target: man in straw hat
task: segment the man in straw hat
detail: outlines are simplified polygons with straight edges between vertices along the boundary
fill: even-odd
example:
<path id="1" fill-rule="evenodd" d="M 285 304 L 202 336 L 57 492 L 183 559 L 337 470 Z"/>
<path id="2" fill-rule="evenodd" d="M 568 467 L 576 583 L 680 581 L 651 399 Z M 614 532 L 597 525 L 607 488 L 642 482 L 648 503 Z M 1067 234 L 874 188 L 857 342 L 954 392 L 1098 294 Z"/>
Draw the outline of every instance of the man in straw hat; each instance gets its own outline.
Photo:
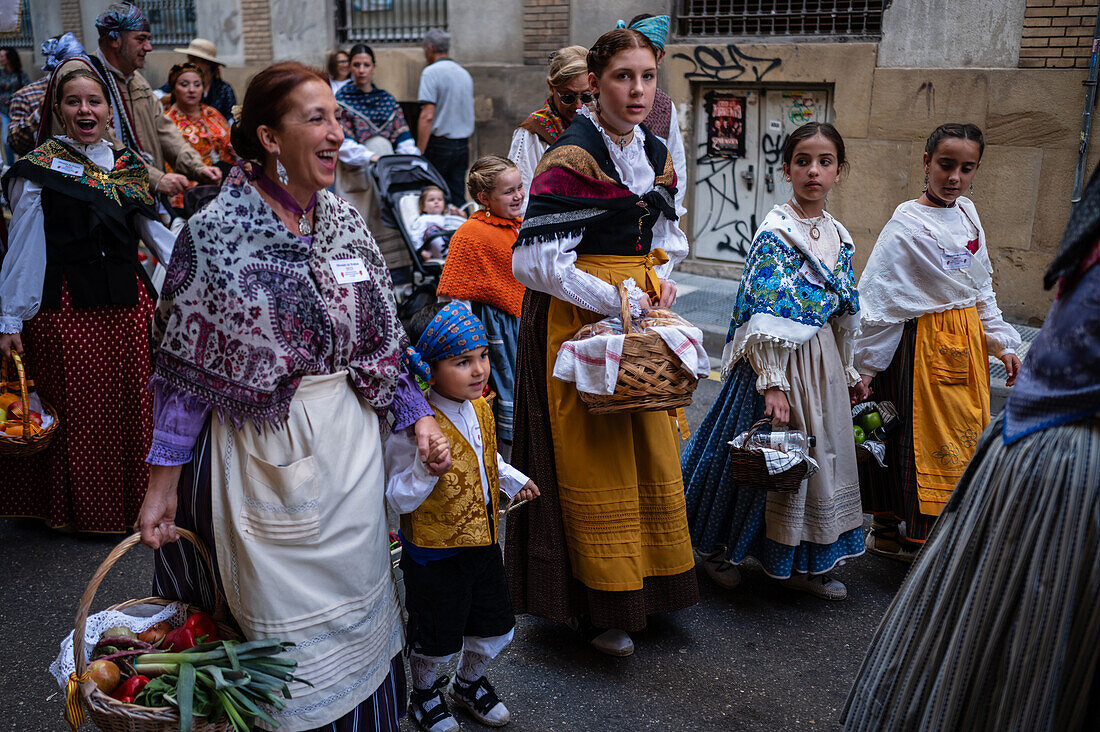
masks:
<path id="1" fill-rule="evenodd" d="M 155 192 L 171 196 L 184 191 L 189 178 L 199 181 L 217 183 L 221 181 L 221 171 L 215 167 L 205 166 L 199 153 L 188 145 L 173 122 L 167 117 L 148 83 L 138 70 L 144 67 L 146 54 L 152 50 L 149 20 L 139 8 L 128 2 L 110 4 L 95 20 L 99 35 L 98 47 L 90 61 L 107 84 L 111 97 L 113 134 L 118 141 L 136 152 L 144 159 L 149 170 L 150 187 Z M 39 135 L 40 142 L 61 128 L 55 111 L 50 125 L 44 125 Z M 54 73 L 54 78 L 61 79 L 76 64 L 84 63 L 77 58 L 62 63 Z M 166 161 L 177 172 L 165 173 Z"/>
<path id="2" fill-rule="evenodd" d="M 232 108 L 238 103 L 233 88 L 220 77 L 220 69 L 227 64 L 217 58 L 217 48 L 213 42 L 202 38 L 194 38 L 186 48 L 173 48 L 174 52 L 183 54 L 202 71 L 205 93 L 201 102 L 217 110 L 232 124 Z M 171 91 L 167 82 L 159 91 L 168 95 Z"/>

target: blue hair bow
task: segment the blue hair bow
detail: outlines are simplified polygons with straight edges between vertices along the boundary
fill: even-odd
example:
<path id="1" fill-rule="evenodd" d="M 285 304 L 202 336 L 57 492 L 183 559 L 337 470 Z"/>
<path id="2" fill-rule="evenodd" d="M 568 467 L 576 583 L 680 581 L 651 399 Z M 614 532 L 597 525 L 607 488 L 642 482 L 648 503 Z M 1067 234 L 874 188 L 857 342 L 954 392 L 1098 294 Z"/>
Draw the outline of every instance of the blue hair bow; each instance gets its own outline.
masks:
<path id="1" fill-rule="evenodd" d="M 616 28 L 629 28 L 638 31 L 647 37 L 657 49 L 663 51 L 665 47 L 670 27 L 670 17 L 666 15 L 645 18 L 637 21 L 629 26 L 621 18 L 617 21 Z"/>

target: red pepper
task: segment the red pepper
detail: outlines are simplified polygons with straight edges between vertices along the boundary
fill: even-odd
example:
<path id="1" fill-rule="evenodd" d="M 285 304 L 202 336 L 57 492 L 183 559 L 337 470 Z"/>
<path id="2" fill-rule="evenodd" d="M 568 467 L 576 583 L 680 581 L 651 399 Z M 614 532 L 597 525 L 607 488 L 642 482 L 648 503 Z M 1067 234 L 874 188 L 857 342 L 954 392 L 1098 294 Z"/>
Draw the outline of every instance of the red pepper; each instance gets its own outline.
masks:
<path id="1" fill-rule="evenodd" d="M 136 697 L 150 680 L 147 676 L 136 674 L 121 683 L 111 695 L 112 698 L 127 703 L 132 703 Z"/>
<path id="2" fill-rule="evenodd" d="M 164 637 L 163 644 L 164 649 L 168 651 L 181 651 L 189 649 L 196 645 L 195 633 L 192 629 L 185 627 L 180 627 L 171 631 Z"/>
<path id="3" fill-rule="evenodd" d="M 192 630 L 196 638 L 202 639 L 206 642 L 220 640 L 217 628 L 216 623 L 210 615 L 200 612 L 196 612 L 189 617 L 183 627 Z"/>

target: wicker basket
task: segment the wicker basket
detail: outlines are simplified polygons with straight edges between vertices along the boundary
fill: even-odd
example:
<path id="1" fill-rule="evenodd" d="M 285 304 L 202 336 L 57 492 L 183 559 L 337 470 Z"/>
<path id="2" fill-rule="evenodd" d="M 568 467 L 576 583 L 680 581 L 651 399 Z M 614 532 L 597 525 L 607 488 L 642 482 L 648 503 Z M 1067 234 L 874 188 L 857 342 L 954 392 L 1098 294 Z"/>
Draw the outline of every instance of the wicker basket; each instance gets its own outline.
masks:
<path id="1" fill-rule="evenodd" d="M 148 707 L 120 702 L 101 692 L 91 680 L 79 683 L 80 698 L 96 728 L 107 732 L 175 732 L 179 726 L 179 713 L 174 707 Z M 73 647 L 77 678 L 85 674 L 84 635 L 88 613 L 96 591 L 106 574 L 123 555 L 140 542 L 140 535 L 133 534 L 120 543 L 99 566 L 81 597 L 75 621 Z M 227 732 L 234 728 L 227 717 L 212 723 L 201 717 L 195 717 L 191 730 L 195 732 Z M 179 535 L 196 546 L 212 576 L 213 570 L 209 555 L 196 534 L 177 527 Z M 121 610 L 138 604 L 167 605 L 171 602 L 161 598 L 144 598 L 125 602 L 111 606 L 109 610 Z M 218 627 L 223 638 L 237 637 L 238 633 L 219 622 Z M 79 720 L 69 719 L 72 729 L 79 725 Z M 202 608 L 189 606 L 189 611 L 198 611 Z M 72 706 L 71 698 L 67 710 L 67 717 L 71 716 L 68 708 Z"/>
<path id="2" fill-rule="evenodd" d="M 52 417 L 53 421 L 49 427 L 42 429 L 30 421 L 29 391 L 24 366 L 20 355 L 12 350 L 10 359 L 15 365 L 16 379 L 9 378 L 8 359 L 3 359 L 0 369 L 0 393 L 14 393 L 20 397 L 23 411 L 23 436 L 14 437 L 0 435 L 0 455 L 11 456 L 24 456 L 33 454 L 45 449 L 57 432 L 60 422 L 56 410 L 43 400 L 42 405 L 43 413 Z"/>
<path id="3" fill-rule="evenodd" d="M 624 341 L 614 394 L 606 395 L 578 392 L 582 401 L 591 413 L 596 414 L 668 410 L 688 406 L 699 381 L 694 375 L 685 370 L 679 360 L 657 333 L 632 333 L 630 311 L 625 287 L 620 282 L 618 289 L 620 296 Z"/>
<path id="4" fill-rule="evenodd" d="M 761 490 L 788 493 L 793 493 L 798 491 L 809 467 L 803 460 L 782 473 L 772 474 L 768 473 L 765 456 L 760 452 L 744 448 L 735 448 L 731 446 L 729 455 L 730 467 L 735 477 L 735 481 L 740 485 Z M 746 438 L 746 444 L 758 430 L 770 422 L 770 418 L 765 417 L 753 424 Z"/>

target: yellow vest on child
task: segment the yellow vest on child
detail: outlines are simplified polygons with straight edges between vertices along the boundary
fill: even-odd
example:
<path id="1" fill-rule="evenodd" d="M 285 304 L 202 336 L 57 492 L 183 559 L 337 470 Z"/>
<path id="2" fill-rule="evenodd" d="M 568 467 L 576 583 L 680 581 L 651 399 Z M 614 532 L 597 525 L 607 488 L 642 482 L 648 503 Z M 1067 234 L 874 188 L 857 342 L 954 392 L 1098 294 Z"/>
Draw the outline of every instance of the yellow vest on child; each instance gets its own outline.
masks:
<path id="1" fill-rule="evenodd" d="M 483 442 L 483 462 L 489 485 L 490 502 L 487 509 L 480 477 L 481 473 L 476 450 L 440 409 L 432 407 L 442 432 L 450 444 L 452 467 L 440 477 L 428 498 L 414 512 L 400 516 L 401 534 L 418 547 L 436 549 L 462 548 L 492 545 L 497 539 L 497 518 L 500 492 L 497 465 L 497 450 L 493 412 L 483 397 L 471 401 L 476 413 Z"/>

